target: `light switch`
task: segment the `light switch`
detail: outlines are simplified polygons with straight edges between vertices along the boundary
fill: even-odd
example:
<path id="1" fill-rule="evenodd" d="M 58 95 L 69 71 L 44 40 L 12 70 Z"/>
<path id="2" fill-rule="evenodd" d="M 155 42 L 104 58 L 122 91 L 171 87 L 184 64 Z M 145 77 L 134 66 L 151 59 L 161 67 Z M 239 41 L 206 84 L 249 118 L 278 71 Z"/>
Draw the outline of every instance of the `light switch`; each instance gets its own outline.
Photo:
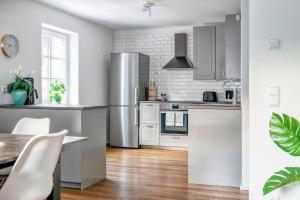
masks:
<path id="1" fill-rule="evenodd" d="M 272 107 L 279 107 L 280 105 L 280 96 L 269 96 L 269 106 Z"/>
<path id="2" fill-rule="evenodd" d="M 280 38 L 273 38 L 269 40 L 269 49 L 272 50 L 279 50 L 281 45 L 281 41 Z"/>
<path id="3" fill-rule="evenodd" d="M 278 86 L 270 86 L 268 89 L 268 103 L 270 107 L 279 107 L 280 105 L 280 87 Z"/>
<path id="4" fill-rule="evenodd" d="M 276 86 L 272 86 L 268 88 L 268 94 L 272 96 L 279 96 L 280 94 L 280 87 Z"/>

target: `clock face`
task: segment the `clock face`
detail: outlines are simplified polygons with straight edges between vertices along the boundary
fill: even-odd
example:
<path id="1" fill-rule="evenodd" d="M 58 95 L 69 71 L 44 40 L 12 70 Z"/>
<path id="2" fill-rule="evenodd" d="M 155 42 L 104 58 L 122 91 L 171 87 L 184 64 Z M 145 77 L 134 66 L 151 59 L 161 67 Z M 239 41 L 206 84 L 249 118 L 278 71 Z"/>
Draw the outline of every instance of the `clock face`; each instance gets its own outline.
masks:
<path id="1" fill-rule="evenodd" d="M 2 51 L 5 56 L 12 58 L 16 56 L 19 50 L 19 46 L 18 39 L 13 35 L 12 35 L 7 34 L 2 37 L 0 45 Z"/>

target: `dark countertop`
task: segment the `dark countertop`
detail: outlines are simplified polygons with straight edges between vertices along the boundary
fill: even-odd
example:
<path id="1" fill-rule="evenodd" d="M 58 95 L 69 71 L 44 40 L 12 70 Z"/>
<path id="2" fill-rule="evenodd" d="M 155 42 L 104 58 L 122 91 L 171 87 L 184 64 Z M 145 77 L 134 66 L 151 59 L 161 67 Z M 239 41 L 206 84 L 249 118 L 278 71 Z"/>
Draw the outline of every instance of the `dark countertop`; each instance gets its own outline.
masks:
<path id="1" fill-rule="evenodd" d="M 21 105 L 19 106 L 11 104 L 0 104 L 0 108 L 9 109 L 39 109 L 56 110 L 87 110 L 103 108 L 107 108 L 107 106 L 98 106 L 80 105 L 66 105 L 48 104 L 44 104 L 26 105 Z"/>
<path id="2" fill-rule="evenodd" d="M 233 105 L 229 102 L 211 102 L 193 101 L 164 101 L 166 102 L 160 101 L 142 101 L 139 103 L 174 103 L 174 104 L 178 103 L 189 104 L 188 107 L 188 109 L 224 109 L 241 110 L 241 105 L 239 102 L 237 105 Z"/>

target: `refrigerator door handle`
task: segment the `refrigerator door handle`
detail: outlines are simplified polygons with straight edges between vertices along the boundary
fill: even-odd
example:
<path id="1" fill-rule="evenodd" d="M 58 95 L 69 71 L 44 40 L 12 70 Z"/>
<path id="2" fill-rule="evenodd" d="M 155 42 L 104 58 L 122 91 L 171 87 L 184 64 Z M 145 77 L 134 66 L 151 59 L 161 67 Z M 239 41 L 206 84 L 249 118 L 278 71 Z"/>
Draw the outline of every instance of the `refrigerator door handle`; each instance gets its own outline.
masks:
<path id="1" fill-rule="evenodd" d="M 134 99 L 135 105 L 138 105 L 138 99 L 139 93 L 138 95 L 139 91 L 138 89 L 140 88 L 135 88 L 134 91 Z"/>
<path id="2" fill-rule="evenodd" d="M 134 110 L 134 125 L 137 126 L 139 125 L 138 115 L 139 113 L 138 114 L 138 109 L 137 106 Z"/>

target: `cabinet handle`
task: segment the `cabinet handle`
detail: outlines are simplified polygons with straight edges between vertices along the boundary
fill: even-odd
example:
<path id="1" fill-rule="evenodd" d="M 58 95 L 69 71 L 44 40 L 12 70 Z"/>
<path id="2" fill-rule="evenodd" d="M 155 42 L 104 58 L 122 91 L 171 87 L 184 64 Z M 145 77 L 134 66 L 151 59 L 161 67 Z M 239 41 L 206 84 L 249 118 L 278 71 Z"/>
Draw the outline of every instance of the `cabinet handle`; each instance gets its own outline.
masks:
<path id="1" fill-rule="evenodd" d="M 149 128 L 153 128 L 153 126 L 148 125 L 145 127 Z"/>
<path id="2" fill-rule="evenodd" d="M 177 136 L 173 136 L 173 139 L 179 139 L 181 138 Z"/>
<path id="3" fill-rule="evenodd" d="M 140 88 L 135 88 L 134 91 L 135 95 L 134 93 L 134 101 L 136 106 L 138 103 L 139 98 L 139 94 L 137 93 L 139 93 L 138 89 Z"/>
<path id="4" fill-rule="evenodd" d="M 134 111 L 134 125 L 137 126 L 139 125 L 138 117 L 139 113 L 138 112 L 138 108 L 135 108 Z"/>

